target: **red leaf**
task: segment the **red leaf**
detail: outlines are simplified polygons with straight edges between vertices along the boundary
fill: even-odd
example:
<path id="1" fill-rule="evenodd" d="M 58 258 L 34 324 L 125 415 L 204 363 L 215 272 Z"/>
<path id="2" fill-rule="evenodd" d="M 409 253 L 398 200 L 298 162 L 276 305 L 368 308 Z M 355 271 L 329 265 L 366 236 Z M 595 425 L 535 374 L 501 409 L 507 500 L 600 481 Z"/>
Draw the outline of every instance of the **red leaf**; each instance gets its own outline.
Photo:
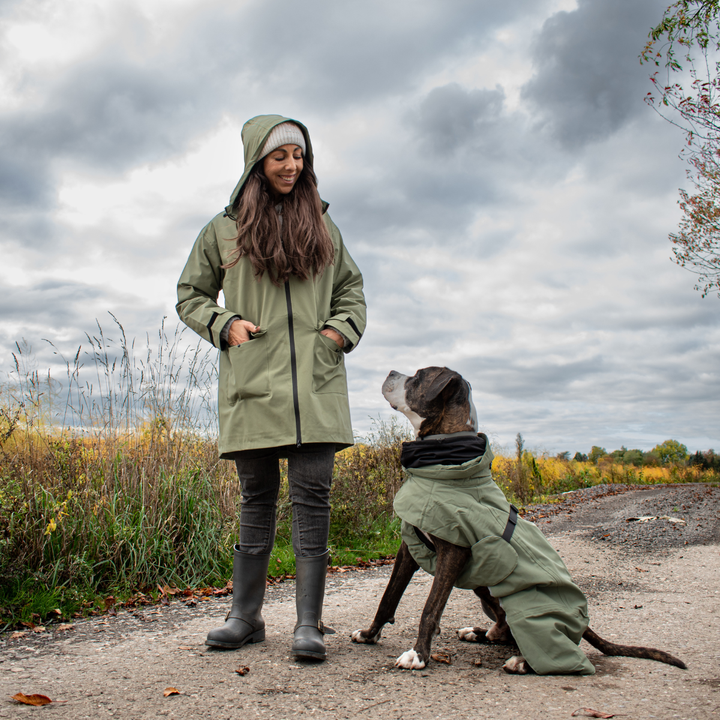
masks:
<path id="1" fill-rule="evenodd" d="M 615 717 L 615 714 L 609 714 L 589 708 L 580 708 L 571 714 L 571 718 L 577 716 L 581 714 L 587 717 L 607 719 Z"/>
<path id="2" fill-rule="evenodd" d="M 438 651 L 430 656 L 434 661 L 447 664 L 451 664 L 451 658 L 448 652 L 442 651 Z"/>
<path id="3" fill-rule="evenodd" d="M 11 697 L 18 702 L 26 705 L 39 706 L 43 706 L 51 703 L 52 701 L 49 697 L 40 694 L 26 695 L 22 693 L 18 693 Z"/>

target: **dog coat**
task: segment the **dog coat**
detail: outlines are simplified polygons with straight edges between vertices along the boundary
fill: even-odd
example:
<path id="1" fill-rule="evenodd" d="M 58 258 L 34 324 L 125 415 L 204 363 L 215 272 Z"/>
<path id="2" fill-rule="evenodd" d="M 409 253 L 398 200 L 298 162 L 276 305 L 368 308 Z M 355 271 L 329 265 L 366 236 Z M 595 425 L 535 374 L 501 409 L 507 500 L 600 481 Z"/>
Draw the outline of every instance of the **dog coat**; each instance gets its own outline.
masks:
<path id="1" fill-rule="evenodd" d="M 408 476 L 394 499 L 394 510 L 402 520 L 402 536 L 416 562 L 428 573 L 435 575 L 436 553 L 422 542 L 415 528 L 459 546 L 471 548 L 472 554 L 455 585 L 469 590 L 484 585 L 499 599 L 521 653 L 537 674 L 594 674 L 595 669 L 578 646 L 588 624 L 587 601 L 581 590 L 574 584 L 562 559 L 535 525 L 519 517 L 509 543 L 502 538 L 508 521 L 511 506 L 491 475 L 492 454 L 485 436 L 462 433 L 463 438 L 454 436 L 404 443 L 402 462 Z M 467 461 L 470 448 L 482 453 Z"/>

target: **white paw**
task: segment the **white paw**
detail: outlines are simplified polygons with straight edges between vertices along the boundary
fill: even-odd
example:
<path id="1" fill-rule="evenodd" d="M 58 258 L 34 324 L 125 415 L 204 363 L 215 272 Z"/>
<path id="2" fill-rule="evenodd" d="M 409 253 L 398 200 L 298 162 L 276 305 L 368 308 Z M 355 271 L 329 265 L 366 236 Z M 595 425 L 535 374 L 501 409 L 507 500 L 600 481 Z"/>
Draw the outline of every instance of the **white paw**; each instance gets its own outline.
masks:
<path id="1" fill-rule="evenodd" d="M 395 667 L 399 667 L 405 669 L 417 670 L 425 668 L 425 662 L 422 661 L 414 649 L 411 649 L 402 654 L 395 662 Z"/>
<path id="2" fill-rule="evenodd" d="M 379 639 L 380 639 L 381 633 L 379 633 L 372 637 L 367 637 L 364 635 L 362 630 L 357 630 L 352 633 L 351 638 L 353 642 L 367 644 L 376 644 Z"/>
<path id="3" fill-rule="evenodd" d="M 504 663 L 503 668 L 508 674 L 528 674 L 530 671 L 528 664 L 522 656 L 513 656 Z"/>
<path id="4" fill-rule="evenodd" d="M 465 627 L 457 630 L 458 637 L 461 641 L 472 642 L 477 642 L 477 636 L 475 632 L 473 627 Z"/>

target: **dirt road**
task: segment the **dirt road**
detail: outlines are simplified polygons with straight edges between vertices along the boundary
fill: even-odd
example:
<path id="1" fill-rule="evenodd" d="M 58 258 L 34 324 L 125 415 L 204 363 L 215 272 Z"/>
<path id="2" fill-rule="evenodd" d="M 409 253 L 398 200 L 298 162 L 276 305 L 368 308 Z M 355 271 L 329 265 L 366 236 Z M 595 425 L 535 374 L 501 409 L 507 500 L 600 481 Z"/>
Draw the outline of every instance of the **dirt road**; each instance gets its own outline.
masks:
<path id="1" fill-rule="evenodd" d="M 104 719 L 143 720 L 152 718 L 203 719 L 312 717 L 317 718 L 516 718 L 541 720 L 589 716 L 580 708 L 588 708 L 620 718 L 676 718 L 698 720 L 720 717 L 720 488 L 692 485 L 643 488 L 605 495 L 607 488 L 570 494 L 560 506 L 534 508 L 530 515 L 550 538 L 589 600 L 592 628 L 612 641 L 661 647 L 684 659 L 688 671 L 645 660 L 605 657 L 583 642 L 583 647 L 598 670 L 593 677 L 508 676 L 500 668 L 510 649 L 460 643 L 454 629 L 483 621 L 478 601 L 470 591 L 455 590 L 443 617 L 443 631 L 432 648 L 448 652 L 452 664 L 434 662 L 421 672 L 394 669 L 394 659 L 413 644 L 417 623 L 432 579 L 418 572 L 399 609 L 395 625 L 387 627 L 382 642 L 375 647 L 350 643 L 350 632 L 369 623 L 389 576 L 389 567 L 329 576 L 324 620 L 338 631 L 327 638 L 329 657 L 324 664 L 299 664 L 288 654 L 294 619 L 294 587 L 290 582 L 269 589 L 264 612 L 269 632 L 265 643 L 229 652 L 210 651 L 202 645 L 207 631 L 222 619 L 229 600 L 208 600 L 191 609 L 180 603 L 76 623 L 73 629 L 3 641 L 0 645 L 0 718 Z M 48 695 L 54 702 L 42 708 L 23 706 L 10 698 L 17 693 Z M 167 687 L 175 687 L 181 694 L 164 697 Z M 247 666 L 250 671 L 242 677 L 234 670 Z"/>

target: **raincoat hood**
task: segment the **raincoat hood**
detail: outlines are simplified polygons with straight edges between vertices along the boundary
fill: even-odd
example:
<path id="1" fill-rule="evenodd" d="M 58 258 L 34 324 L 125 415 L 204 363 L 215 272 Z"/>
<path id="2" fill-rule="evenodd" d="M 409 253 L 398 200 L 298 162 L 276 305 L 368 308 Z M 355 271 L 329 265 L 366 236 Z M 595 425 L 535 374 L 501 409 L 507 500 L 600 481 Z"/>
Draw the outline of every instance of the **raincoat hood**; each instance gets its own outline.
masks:
<path id="1" fill-rule="evenodd" d="M 312 166 L 313 162 L 312 146 L 307 128 L 303 124 L 296 120 L 278 115 L 261 115 L 248 120 L 244 125 L 241 133 L 244 149 L 244 171 L 230 197 L 230 202 L 226 209 L 226 213 L 232 217 L 231 210 L 251 172 L 256 163 L 261 159 L 260 155 L 265 142 L 272 131 L 276 126 L 287 122 L 291 122 L 299 127 L 305 137 L 306 149 L 302 159 Z"/>

